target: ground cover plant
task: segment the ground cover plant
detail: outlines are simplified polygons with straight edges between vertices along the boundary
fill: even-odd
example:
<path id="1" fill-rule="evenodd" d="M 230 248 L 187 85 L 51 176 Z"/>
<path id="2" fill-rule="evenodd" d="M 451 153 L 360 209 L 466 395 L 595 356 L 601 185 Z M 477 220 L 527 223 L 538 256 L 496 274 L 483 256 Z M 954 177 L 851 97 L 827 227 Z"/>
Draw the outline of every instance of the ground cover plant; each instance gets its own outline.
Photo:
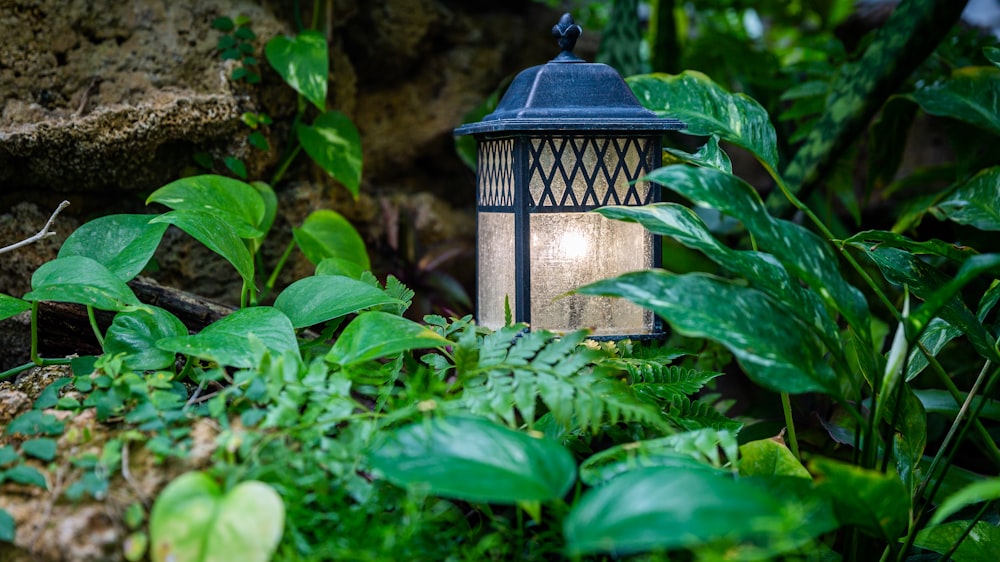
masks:
<path id="1" fill-rule="evenodd" d="M 86 223 L 68 239 L 57 259 L 39 268 L 23 297 L 0 296 L 0 318 L 57 300 L 115 313 L 109 328 L 92 323 L 104 354 L 72 360 L 72 374 L 58 380 L 4 430 L 10 444 L 0 447 L 0 482 L 41 487 L 64 425 L 50 410 L 93 411 L 101 422 L 126 430 L 104 445 L 101 457 L 76 459 L 84 475 L 64 491 L 68 498 L 103 497 L 130 442 L 163 457 L 188 454 L 192 425 L 206 419 L 220 430 L 210 468 L 180 476 L 163 490 L 152 507 L 121 515 L 136 532 L 130 559 L 255 560 L 513 559 L 844 560 L 997 560 L 1000 556 L 996 381 L 1000 373 L 996 304 L 999 299 L 1000 161 L 987 147 L 1000 135 L 1000 50 L 958 34 L 916 69 L 916 79 L 885 77 L 886 43 L 917 32 L 933 2 L 910 1 L 853 63 L 829 53 L 812 61 L 811 86 L 792 89 L 762 104 L 695 71 L 633 75 L 627 81 L 647 108 L 684 120 L 697 149 L 668 148 L 664 167 L 649 174 L 674 200 L 636 208 L 610 207 L 597 211 L 611 218 L 638 222 L 664 239 L 666 270 L 636 272 L 580 288 L 581 293 L 618 296 L 654 310 L 671 325 L 672 338 L 659 344 L 591 342 L 584 332 L 558 335 L 513 324 L 491 332 L 472 319 L 430 315 L 418 323 L 403 316 L 415 294 L 394 277 L 374 277 L 363 245 L 348 223 L 325 213 L 296 230 L 293 243 L 316 265 L 315 274 L 293 282 L 265 306 L 260 294 L 273 288 L 255 256 L 275 214 L 268 188 L 216 175 L 183 177 L 149 196 L 171 210 L 155 215 L 113 215 Z M 245 289 L 239 310 L 194 334 L 169 311 L 140 302 L 126 283 L 145 267 L 169 224 L 208 246 L 238 273 Z M 936 168 L 897 175 L 906 125 L 924 114 L 938 117 L 966 150 Z M 767 198 L 732 171 L 735 154 L 751 154 L 774 187 Z M 858 191 L 850 174 L 864 149 L 874 161 Z M 896 82 L 890 97 L 864 90 L 873 73 Z M 16 539 L 12 518 L 0 509 L 0 542 Z M 724 391 L 728 379 L 747 381 L 743 395 Z M 326 79 L 313 74 L 299 76 L 299 86 Z M 859 117 L 873 106 L 880 116 L 870 123 Z"/>

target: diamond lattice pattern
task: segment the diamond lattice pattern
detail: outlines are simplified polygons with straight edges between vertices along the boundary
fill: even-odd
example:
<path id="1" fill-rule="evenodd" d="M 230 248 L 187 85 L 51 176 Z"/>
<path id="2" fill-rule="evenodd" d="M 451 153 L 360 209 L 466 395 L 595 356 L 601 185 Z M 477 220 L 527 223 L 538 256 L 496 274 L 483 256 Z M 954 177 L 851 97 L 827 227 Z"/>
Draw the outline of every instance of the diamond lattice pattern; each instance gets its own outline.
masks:
<path id="1" fill-rule="evenodd" d="M 486 207 L 511 207 L 514 203 L 513 139 L 500 139 L 479 142 L 477 178 L 479 205 Z"/>

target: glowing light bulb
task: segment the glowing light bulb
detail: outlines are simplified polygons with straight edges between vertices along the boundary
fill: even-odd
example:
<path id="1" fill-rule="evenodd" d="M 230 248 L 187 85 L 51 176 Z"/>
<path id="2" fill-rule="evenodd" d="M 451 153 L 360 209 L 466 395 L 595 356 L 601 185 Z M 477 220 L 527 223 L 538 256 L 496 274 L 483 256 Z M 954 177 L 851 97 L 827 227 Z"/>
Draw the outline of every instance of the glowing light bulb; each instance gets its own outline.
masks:
<path id="1" fill-rule="evenodd" d="M 572 259 L 579 259 L 583 258 L 589 254 L 589 244 L 587 239 L 581 232 L 574 230 L 570 230 L 563 233 L 560 238 L 558 246 L 560 257 Z"/>

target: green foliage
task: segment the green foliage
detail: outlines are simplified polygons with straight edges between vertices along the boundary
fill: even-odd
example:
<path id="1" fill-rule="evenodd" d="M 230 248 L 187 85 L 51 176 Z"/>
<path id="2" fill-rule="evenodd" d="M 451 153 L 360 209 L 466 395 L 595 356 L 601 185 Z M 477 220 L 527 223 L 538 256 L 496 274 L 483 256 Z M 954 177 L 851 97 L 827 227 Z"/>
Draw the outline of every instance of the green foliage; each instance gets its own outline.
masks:
<path id="1" fill-rule="evenodd" d="M 253 43 L 257 35 L 251 30 L 251 21 L 245 16 L 236 16 L 235 21 L 231 18 L 223 16 L 215 18 L 211 23 L 212 28 L 223 33 L 218 40 L 216 48 L 222 60 L 237 60 L 241 65 L 234 69 L 230 76 L 232 80 L 237 81 L 243 80 L 250 84 L 260 83 L 261 77 L 256 68 L 259 62 L 253 55 L 255 51 Z"/>

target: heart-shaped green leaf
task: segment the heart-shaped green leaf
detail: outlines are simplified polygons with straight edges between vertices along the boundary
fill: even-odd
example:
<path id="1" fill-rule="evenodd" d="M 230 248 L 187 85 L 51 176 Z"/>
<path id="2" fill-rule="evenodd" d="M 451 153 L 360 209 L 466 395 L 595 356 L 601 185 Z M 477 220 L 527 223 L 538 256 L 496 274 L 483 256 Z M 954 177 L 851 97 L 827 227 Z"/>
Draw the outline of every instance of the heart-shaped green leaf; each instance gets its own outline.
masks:
<path id="1" fill-rule="evenodd" d="M 772 439 L 762 439 L 745 443 L 739 447 L 739 472 L 741 476 L 786 476 L 812 479 L 809 473 L 784 444 Z"/>
<path id="2" fill-rule="evenodd" d="M 370 262 L 363 240 L 351 223 L 340 214 L 331 210 L 324 209 L 312 212 L 299 228 L 293 230 L 295 241 L 305 255 L 314 265 L 327 258 L 337 258 L 356 263 L 366 270 L 370 270 Z"/>
<path id="3" fill-rule="evenodd" d="M 0 321 L 14 316 L 22 312 L 31 308 L 31 304 L 27 301 L 3 294 L 0 294 Z"/>
<path id="4" fill-rule="evenodd" d="M 124 281 L 128 281 L 138 275 L 152 257 L 168 225 L 150 223 L 153 215 L 127 214 L 107 216 L 92 220 L 81 226 L 68 237 L 59 250 L 58 257 L 77 255 L 89 257 L 103 264 Z"/>
<path id="5" fill-rule="evenodd" d="M 471 501 L 507 504 L 530 501 L 547 501 L 561 498 L 575 482 L 575 462 L 567 450 L 556 442 L 545 438 L 537 438 L 503 427 L 481 418 L 454 417 L 430 419 L 390 431 L 368 456 L 371 465 L 385 474 L 389 480 L 399 485 L 417 488 L 435 495 Z"/>
<path id="6" fill-rule="evenodd" d="M 358 197 L 362 170 L 362 152 L 360 135 L 351 120 L 345 115 L 336 111 L 329 111 L 317 117 L 311 126 L 300 122 L 296 127 L 296 132 L 301 145 L 309 156 L 332 177 L 343 184 L 356 199 Z"/>
<path id="7" fill-rule="evenodd" d="M 328 361 L 342 365 L 348 365 L 380 358 L 390 357 L 404 351 L 427 348 L 439 348 L 451 344 L 448 340 L 427 327 L 402 317 L 384 312 L 370 311 L 360 314 L 349 323 L 335 343 L 326 357 Z"/>
<path id="8" fill-rule="evenodd" d="M 244 562 L 266 562 L 270 560 L 283 534 L 285 509 L 281 498 L 271 487 L 261 482 L 249 481 L 239 483 L 226 494 L 206 473 L 190 472 L 178 477 L 163 490 L 155 501 L 150 517 L 151 559 L 155 562 L 189 561 L 194 562 L 221 562 L 233 560 Z"/>
<path id="9" fill-rule="evenodd" d="M 245 182 L 219 175 L 201 175 L 184 178 L 168 184 L 153 192 L 147 199 L 147 204 L 156 202 L 178 211 L 198 211 L 213 215 L 233 228 L 241 238 L 253 239 L 263 235 L 262 229 L 266 213 L 266 204 L 258 190 Z"/>
<path id="10" fill-rule="evenodd" d="M 179 353 L 215 362 L 221 365 L 243 368 L 250 368 L 257 364 L 259 358 L 250 343 L 251 335 L 260 341 L 264 347 L 278 355 L 286 351 L 298 352 L 298 347 L 293 327 L 288 317 L 275 308 L 259 306 L 239 310 L 208 326 L 198 334 L 160 339 L 156 344 L 159 349 L 173 353 Z"/>
<path id="11" fill-rule="evenodd" d="M 45 461 L 50 461 L 55 458 L 57 447 L 57 442 L 53 439 L 45 437 L 40 437 L 27 440 L 22 443 L 20 449 L 23 454 Z"/>
<path id="12" fill-rule="evenodd" d="M 972 178 L 961 184 L 944 199 L 931 209 L 932 213 L 939 217 L 948 219 L 961 224 L 971 225 L 981 230 L 994 231 L 1000 230 L 1000 167 L 995 166 L 981 171 Z"/>
<path id="13" fill-rule="evenodd" d="M 633 76 L 627 79 L 628 84 L 644 106 L 662 116 L 681 119 L 688 127 L 680 132 L 702 136 L 716 136 L 748 150 L 772 170 L 778 170 L 777 136 L 766 110 L 756 101 L 744 94 L 730 94 L 705 75 L 696 71 L 686 71 L 678 75 L 652 74 Z"/>
<path id="14" fill-rule="evenodd" d="M 335 275 L 348 277 L 354 279 L 360 279 L 366 270 L 358 263 L 348 260 L 340 258 L 334 258 L 323 258 L 316 266 L 315 275 Z"/>
<path id="15" fill-rule="evenodd" d="M 910 504 L 910 497 L 904 488 L 899 476 L 893 473 L 887 474 L 827 459 L 818 458 L 810 463 L 810 471 L 815 474 L 820 488 L 828 491 L 833 501 L 836 514 L 841 523 L 848 525 L 855 525 L 870 531 L 889 540 L 896 540 L 904 530 L 908 521 Z"/>
<path id="16" fill-rule="evenodd" d="M 328 72 L 329 65 L 327 43 L 323 33 L 306 29 L 293 38 L 281 35 L 273 37 L 265 46 L 265 55 L 269 63 L 289 85 L 311 102 L 321 111 L 325 111 L 325 103 L 327 94 Z"/>
<path id="17" fill-rule="evenodd" d="M 254 262 L 246 244 L 232 225 L 224 219 L 205 211 L 186 209 L 188 210 L 172 211 L 156 217 L 153 222 L 171 224 L 181 229 L 232 264 L 247 285 L 252 284 L 254 275 Z"/>
<path id="18" fill-rule="evenodd" d="M 314 276 L 301 279 L 291 284 L 279 294 L 274 303 L 274 307 L 286 314 L 295 328 L 301 328 L 332 320 L 363 309 L 385 304 L 403 304 L 399 300 L 391 297 L 381 290 L 367 283 L 342 276 Z"/>
<path id="19" fill-rule="evenodd" d="M 69 256 L 58 258 L 44 264 L 36 270 L 32 277 L 32 291 L 24 295 L 24 301 L 51 301 L 81 304 L 104 310 L 120 311 L 141 304 L 135 295 L 122 279 L 110 271 L 102 264 L 88 257 L 80 256 Z"/>
<path id="20" fill-rule="evenodd" d="M 951 551 L 956 542 L 962 540 L 948 559 L 960 562 L 993 562 L 1000 559 L 1000 528 L 993 524 L 983 521 L 975 522 L 968 534 L 966 531 L 973 522 L 968 520 L 950 522 L 940 525 L 923 529 L 918 533 L 914 541 L 915 546 L 941 554 Z"/>
<path id="21" fill-rule="evenodd" d="M 125 366 L 136 371 L 163 369 L 172 366 L 175 360 L 175 354 L 157 347 L 156 342 L 165 338 L 188 335 L 188 331 L 184 324 L 175 316 L 166 310 L 149 305 L 143 309 L 117 313 L 105 337 L 103 349 L 106 354 L 113 355 L 124 353 L 123 361 Z"/>

